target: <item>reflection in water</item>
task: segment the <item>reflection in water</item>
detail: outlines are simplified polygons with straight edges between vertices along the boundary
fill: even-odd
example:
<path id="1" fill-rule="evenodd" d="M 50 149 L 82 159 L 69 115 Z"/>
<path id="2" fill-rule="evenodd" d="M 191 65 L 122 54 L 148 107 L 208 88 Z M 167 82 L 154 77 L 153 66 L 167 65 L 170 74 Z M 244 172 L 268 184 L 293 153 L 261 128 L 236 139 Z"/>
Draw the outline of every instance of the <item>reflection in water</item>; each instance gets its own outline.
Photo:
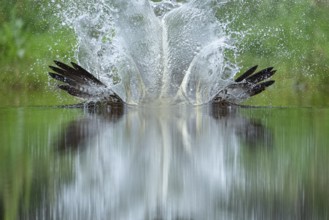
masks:
<path id="1" fill-rule="evenodd" d="M 260 123 L 243 117 L 235 107 L 225 108 L 219 108 L 215 105 L 195 108 L 185 106 L 163 107 L 146 106 L 137 108 L 127 108 L 124 115 L 123 109 L 108 108 L 105 112 L 98 111 L 88 114 L 85 118 L 71 122 L 57 144 L 60 148 L 85 149 L 72 157 L 75 171 L 75 179 L 63 186 L 58 194 L 51 216 L 54 219 L 220 219 L 237 218 L 239 205 L 233 203 L 239 203 L 235 190 L 245 187 L 245 172 L 240 159 L 241 142 L 253 148 L 258 141 L 265 146 L 272 146 L 272 133 Z M 244 215 L 252 216 L 258 214 L 245 212 Z"/>
<path id="2" fill-rule="evenodd" d="M 214 103 L 211 107 L 211 115 L 222 123 L 225 123 L 232 127 L 234 132 L 239 138 L 240 142 L 247 145 L 248 147 L 253 148 L 257 146 L 268 147 L 272 147 L 273 143 L 273 137 L 272 132 L 263 125 L 260 120 L 252 119 L 240 116 L 238 112 L 238 108 L 234 106 L 230 108 L 221 105 L 221 103 Z"/>
<path id="3" fill-rule="evenodd" d="M 118 108 L 103 108 L 97 107 L 84 113 L 81 109 L 39 108 L 0 109 L 0 219 L 142 219 L 226 219 L 328 219 L 329 189 L 328 191 L 329 175 L 327 168 L 329 152 L 328 145 L 329 109 L 249 108 L 220 108 L 213 105 L 195 108 L 183 106 L 178 106 L 167 108 L 149 106 Z"/>
<path id="4" fill-rule="evenodd" d="M 103 123 L 102 122 L 106 121 L 110 123 L 114 123 L 120 119 L 124 112 L 124 108 L 122 104 L 118 103 L 111 106 L 106 104 L 94 103 L 90 102 L 92 103 L 88 103 L 88 106 L 82 106 L 89 115 L 81 119 L 71 122 L 69 125 L 64 131 L 56 144 L 59 150 L 76 149 L 82 145 L 86 145 L 85 141 L 86 141 L 93 136 L 102 131 L 102 127 Z M 93 143 L 90 144 L 93 145 Z"/>

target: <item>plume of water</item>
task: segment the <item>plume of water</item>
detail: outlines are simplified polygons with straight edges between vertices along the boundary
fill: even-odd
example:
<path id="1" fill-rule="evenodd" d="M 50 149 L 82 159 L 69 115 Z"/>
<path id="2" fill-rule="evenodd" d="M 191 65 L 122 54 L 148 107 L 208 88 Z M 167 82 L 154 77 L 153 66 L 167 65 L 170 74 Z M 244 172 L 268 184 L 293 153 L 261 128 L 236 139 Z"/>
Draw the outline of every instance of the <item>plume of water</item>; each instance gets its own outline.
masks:
<path id="1" fill-rule="evenodd" d="M 226 24 L 219 22 L 215 15 L 217 7 L 225 1 L 204 0 L 174 1 L 166 0 L 158 2 L 151 2 L 147 0 L 107 0 L 93 1 L 87 0 L 75 1 L 61 2 L 59 16 L 63 19 L 63 24 L 73 29 L 76 35 L 77 41 L 76 58 L 80 64 L 99 78 L 127 103 L 132 104 L 157 101 L 173 103 L 183 101 L 187 101 L 193 104 L 201 104 L 209 102 L 218 92 L 231 82 L 233 77 L 237 71 L 237 66 L 231 62 L 227 52 L 236 52 L 226 28 Z"/>

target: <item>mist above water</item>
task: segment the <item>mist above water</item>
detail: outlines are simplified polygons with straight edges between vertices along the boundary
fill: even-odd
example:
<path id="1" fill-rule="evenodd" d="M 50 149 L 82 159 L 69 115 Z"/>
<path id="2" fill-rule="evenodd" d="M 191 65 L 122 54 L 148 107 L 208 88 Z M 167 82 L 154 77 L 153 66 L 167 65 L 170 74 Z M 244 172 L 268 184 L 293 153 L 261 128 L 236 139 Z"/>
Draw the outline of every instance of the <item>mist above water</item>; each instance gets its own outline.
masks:
<path id="1" fill-rule="evenodd" d="M 61 9 L 58 15 L 62 20 L 62 24 L 73 29 L 77 37 L 76 58 L 81 65 L 95 75 L 127 103 L 132 104 L 147 103 L 156 101 L 173 103 L 186 101 L 192 104 L 201 104 L 206 103 L 213 99 L 216 94 L 231 82 L 238 69 L 232 60 L 236 52 L 225 23 L 221 23 L 215 16 L 216 9 L 226 2 L 222 1 L 205 0 L 201 1 L 193 0 L 181 2 L 175 1 L 165 1 L 155 2 L 144 0 L 137 0 L 127 1 L 123 0 L 79 1 L 75 0 L 68 3 L 60 3 L 56 6 Z"/>

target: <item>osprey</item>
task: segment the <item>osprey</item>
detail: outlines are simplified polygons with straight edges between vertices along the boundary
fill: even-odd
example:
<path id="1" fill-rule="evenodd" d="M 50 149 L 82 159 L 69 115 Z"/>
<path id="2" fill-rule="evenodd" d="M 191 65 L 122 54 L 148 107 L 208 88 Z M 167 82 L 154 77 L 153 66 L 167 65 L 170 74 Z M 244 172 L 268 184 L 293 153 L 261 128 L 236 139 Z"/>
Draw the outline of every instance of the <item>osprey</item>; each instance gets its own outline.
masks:
<path id="1" fill-rule="evenodd" d="M 61 82 L 58 87 L 73 96 L 79 97 L 87 102 L 97 103 L 120 104 L 124 104 L 124 101 L 109 87 L 98 79 L 92 74 L 76 63 L 72 62 L 70 66 L 59 61 L 54 61 L 55 65 L 49 66 L 52 71 L 48 74 L 53 78 Z M 254 66 L 246 71 L 225 87 L 219 90 L 216 96 L 212 99 L 211 103 L 218 103 L 227 105 L 236 104 L 260 93 L 275 82 L 274 80 L 267 80 L 274 75 L 276 71 L 273 67 L 269 67 L 258 72 L 256 70 L 258 66 Z"/>

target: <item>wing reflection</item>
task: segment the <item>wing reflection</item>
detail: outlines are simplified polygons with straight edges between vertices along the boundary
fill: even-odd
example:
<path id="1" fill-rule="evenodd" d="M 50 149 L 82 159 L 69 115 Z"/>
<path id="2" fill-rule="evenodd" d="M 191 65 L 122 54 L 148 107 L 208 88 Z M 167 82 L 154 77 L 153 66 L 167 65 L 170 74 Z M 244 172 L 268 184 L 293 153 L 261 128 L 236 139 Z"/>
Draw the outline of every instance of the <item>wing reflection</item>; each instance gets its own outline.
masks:
<path id="1" fill-rule="evenodd" d="M 251 149 L 258 147 L 272 147 L 274 139 L 273 134 L 267 127 L 262 124 L 260 120 L 252 118 L 247 118 L 242 116 L 239 112 L 242 107 L 234 105 L 226 106 L 225 103 L 219 103 L 213 103 L 211 106 L 210 114 L 217 120 L 231 127 L 233 131 L 239 138 L 242 144 L 247 146 Z M 250 107 L 244 107 L 247 108 L 252 108 Z"/>
<path id="2" fill-rule="evenodd" d="M 222 109 L 213 105 L 194 108 L 187 106 L 178 106 L 165 108 L 148 106 L 135 108 L 131 107 L 102 111 L 90 112 L 83 118 L 71 123 L 63 134 L 59 143 L 60 149 L 82 147 L 86 150 L 80 153 L 72 155 L 72 160 L 75 165 L 75 180 L 65 186 L 58 192 L 56 204 L 53 209 L 53 218 L 60 219 L 187 219 L 226 219 L 234 216 L 234 212 L 229 208 L 231 204 L 231 196 L 234 188 L 243 186 L 244 180 L 244 170 L 239 161 L 240 140 L 244 140 L 249 146 L 263 140 L 261 135 L 270 135 L 268 130 L 260 123 L 246 118 L 240 114 L 238 109 Z"/>
<path id="3" fill-rule="evenodd" d="M 88 113 L 87 116 L 72 122 L 64 129 L 60 136 L 55 145 L 58 150 L 61 151 L 73 150 L 74 151 L 79 149 L 79 147 L 87 145 L 86 141 L 90 140 L 93 137 L 102 130 L 103 122 L 114 123 L 118 121 L 122 116 L 124 112 L 124 107 L 121 103 L 117 104 L 96 103 L 90 102 L 92 103 L 88 103 L 88 106 L 81 105 L 73 106 L 75 107 L 82 108 Z"/>

